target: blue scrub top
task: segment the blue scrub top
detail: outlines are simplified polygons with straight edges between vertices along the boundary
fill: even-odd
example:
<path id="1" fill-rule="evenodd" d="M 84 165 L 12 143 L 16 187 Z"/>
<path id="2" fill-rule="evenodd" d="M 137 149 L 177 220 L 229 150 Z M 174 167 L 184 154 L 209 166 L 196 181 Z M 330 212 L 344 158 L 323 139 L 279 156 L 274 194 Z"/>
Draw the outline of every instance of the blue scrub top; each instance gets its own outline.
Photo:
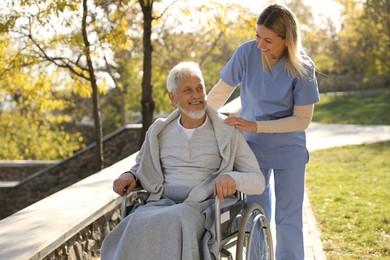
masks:
<path id="1" fill-rule="evenodd" d="M 283 58 L 276 64 L 271 72 L 263 70 L 261 62 L 261 51 L 257 46 L 257 42 L 253 40 L 240 45 L 231 58 L 221 71 L 220 76 L 223 81 L 232 86 L 236 86 L 241 85 L 240 92 L 241 102 L 242 108 L 240 116 L 246 120 L 255 121 L 274 120 L 291 116 L 293 112 L 294 105 L 308 105 L 313 104 L 319 101 L 318 85 L 316 80 L 314 64 L 309 57 L 305 56 L 309 64 L 305 66 L 308 72 L 308 76 L 304 78 L 295 78 L 288 74 L 285 68 L 285 59 Z M 299 132 L 279 133 L 260 133 L 244 132 L 245 138 L 251 147 L 257 158 L 261 168 L 285 169 L 299 167 L 307 163 L 309 158 L 308 152 L 306 146 L 306 139 L 304 130 Z"/>

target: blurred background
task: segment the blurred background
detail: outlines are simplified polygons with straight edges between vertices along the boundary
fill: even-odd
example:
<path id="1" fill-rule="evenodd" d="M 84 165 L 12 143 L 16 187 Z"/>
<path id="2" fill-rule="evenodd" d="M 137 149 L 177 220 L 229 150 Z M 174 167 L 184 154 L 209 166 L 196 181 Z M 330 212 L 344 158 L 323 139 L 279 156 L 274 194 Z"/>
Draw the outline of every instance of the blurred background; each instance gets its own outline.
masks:
<path id="1" fill-rule="evenodd" d="M 59 1 L 14 0 L 0 2 L 0 160 L 63 160 L 94 142 L 101 143 L 102 137 L 129 123 L 142 122 L 145 130 L 156 116 L 171 112 L 173 108 L 166 96 L 165 80 L 170 69 L 180 61 L 193 60 L 199 63 L 203 71 L 208 91 L 219 80 L 219 72 L 238 46 L 246 41 L 254 39 L 257 15 L 272 1 L 177 1 L 94 0 Z M 320 93 L 388 89 L 390 80 L 389 2 L 385 0 L 335 0 L 317 1 L 287 0 L 278 2 L 286 5 L 295 12 L 300 23 L 304 47 L 316 64 Z M 101 166 L 105 158 L 99 158 Z M 238 96 L 236 91 L 232 97 Z"/>

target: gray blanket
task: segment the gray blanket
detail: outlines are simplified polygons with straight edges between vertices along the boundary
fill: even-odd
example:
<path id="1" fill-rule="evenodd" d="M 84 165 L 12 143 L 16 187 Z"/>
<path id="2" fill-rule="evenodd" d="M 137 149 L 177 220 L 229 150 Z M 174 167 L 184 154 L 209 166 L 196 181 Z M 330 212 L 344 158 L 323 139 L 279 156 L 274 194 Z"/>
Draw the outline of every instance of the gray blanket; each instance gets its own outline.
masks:
<path id="1" fill-rule="evenodd" d="M 159 259 L 173 260 L 177 259 L 194 260 L 201 260 L 216 259 L 218 252 L 218 245 L 215 238 L 214 205 L 214 198 L 201 202 L 189 202 L 177 203 L 171 198 L 164 198 L 157 202 L 151 202 L 136 208 L 121 222 L 112 231 L 104 240 L 101 250 L 101 260 L 118 260 L 122 259 L 139 260 Z M 237 199 L 230 198 L 226 198 L 221 207 L 234 204 Z"/>

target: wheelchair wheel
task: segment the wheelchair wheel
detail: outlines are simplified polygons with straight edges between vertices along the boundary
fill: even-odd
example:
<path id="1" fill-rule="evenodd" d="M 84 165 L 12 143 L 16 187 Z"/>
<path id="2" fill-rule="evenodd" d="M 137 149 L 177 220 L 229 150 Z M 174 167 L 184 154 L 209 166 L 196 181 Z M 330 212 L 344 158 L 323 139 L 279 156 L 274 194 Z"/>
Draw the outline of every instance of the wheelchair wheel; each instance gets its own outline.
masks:
<path id="1" fill-rule="evenodd" d="M 273 260 L 274 256 L 270 226 L 268 221 L 264 214 L 264 211 L 260 205 L 256 204 L 253 204 L 246 208 L 241 221 L 237 240 L 236 255 L 236 259 L 239 260 L 249 259 L 256 260 Z"/>

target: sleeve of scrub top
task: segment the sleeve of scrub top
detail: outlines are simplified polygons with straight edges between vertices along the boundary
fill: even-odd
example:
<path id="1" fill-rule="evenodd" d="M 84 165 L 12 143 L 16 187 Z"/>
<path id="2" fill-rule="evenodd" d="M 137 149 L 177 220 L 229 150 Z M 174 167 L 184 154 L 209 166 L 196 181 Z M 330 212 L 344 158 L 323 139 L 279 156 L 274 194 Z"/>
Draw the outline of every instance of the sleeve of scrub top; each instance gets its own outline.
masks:
<path id="1" fill-rule="evenodd" d="M 315 74 L 315 67 L 313 62 L 307 57 L 308 61 L 305 65 L 306 70 L 307 68 L 308 75 L 301 78 L 296 78 L 293 83 L 293 91 L 294 105 L 303 106 L 313 104 L 319 102 L 319 93 L 317 80 Z"/>
<path id="2" fill-rule="evenodd" d="M 271 121 L 257 121 L 257 133 L 281 133 L 297 131 L 304 131 L 309 125 L 312 119 L 314 104 L 319 101 L 319 94 L 317 80 L 316 80 L 314 64 L 310 59 L 309 62 L 306 66 L 308 74 L 306 77 L 300 78 L 294 80 L 294 87 L 293 91 L 294 99 L 293 115 L 288 117 L 283 118 Z"/>
<path id="3" fill-rule="evenodd" d="M 225 83 L 221 78 L 218 82 L 207 95 L 207 104 L 215 110 L 218 111 L 226 102 L 233 92 L 235 88 Z"/>
<path id="4" fill-rule="evenodd" d="M 227 85 L 232 86 L 238 86 L 242 81 L 242 79 L 244 72 L 246 61 L 246 50 L 247 52 L 246 46 L 242 45 L 236 49 L 232 56 L 222 69 L 220 72 L 220 77 Z"/>
<path id="5" fill-rule="evenodd" d="M 260 121 L 256 122 L 257 126 L 257 132 L 265 132 L 269 133 L 284 132 L 301 131 L 305 130 L 311 121 L 313 112 L 313 104 L 319 101 L 318 84 L 315 75 L 315 67 L 313 62 L 307 57 L 307 65 L 305 65 L 308 75 L 300 79 L 296 79 L 294 82 L 294 87 L 293 94 L 294 104 L 293 115 L 282 119 L 274 120 L 271 122 L 267 121 L 261 122 Z M 231 58 L 222 70 L 220 74 L 221 78 L 230 86 L 235 86 L 241 82 L 245 61 L 245 52 L 243 48 L 238 48 Z"/>

